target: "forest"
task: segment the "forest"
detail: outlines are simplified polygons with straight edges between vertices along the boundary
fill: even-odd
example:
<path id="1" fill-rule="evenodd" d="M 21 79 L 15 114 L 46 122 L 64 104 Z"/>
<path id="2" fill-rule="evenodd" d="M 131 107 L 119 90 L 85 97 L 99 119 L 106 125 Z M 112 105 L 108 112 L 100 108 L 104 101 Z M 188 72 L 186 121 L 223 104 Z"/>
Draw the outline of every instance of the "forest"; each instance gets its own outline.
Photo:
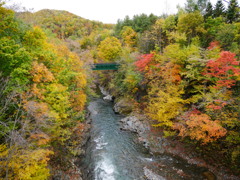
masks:
<path id="1" fill-rule="evenodd" d="M 127 16 L 115 24 L 104 24 L 100 22 L 88 20 L 66 11 L 50 10 L 45 9 L 37 12 L 16 12 L 7 7 L 5 3 L 0 0 L 0 152 L 0 179 L 49 179 L 60 166 L 67 172 L 71 164 L 67 157 L 75 157 L 81 155 L 79 138 L 83 135 L 86 116 L 86 107 L 91 97 L 97 96 L 93 90 L 96 84 L 100 84 L 112 92 L 115 97 L 128 99 L 133 111 L 141 112 L 154 122 L 153 126 L 163 132 L 165 137 L 173 138 L 190 145 L 200 154 L 207 157 L 216 153 L 218 157 L 216 161 L 222 165 L 230 168 L 234 174 L 240 174 L 240 60 L 240 8 L 237 0 L 230 0 L 227 6 L 220 0 L 213 4 L 206 0 L 187 0 L 184 7 L 178 7 L 178 13 L 169 15 L 165 14 L 160 16 L 141 14 L 131 17 Z M 89 65 L 93 63 L 106 63 L 115 61 L 121 65 L 118 71 L 105 71 L 93 73 Z"/>

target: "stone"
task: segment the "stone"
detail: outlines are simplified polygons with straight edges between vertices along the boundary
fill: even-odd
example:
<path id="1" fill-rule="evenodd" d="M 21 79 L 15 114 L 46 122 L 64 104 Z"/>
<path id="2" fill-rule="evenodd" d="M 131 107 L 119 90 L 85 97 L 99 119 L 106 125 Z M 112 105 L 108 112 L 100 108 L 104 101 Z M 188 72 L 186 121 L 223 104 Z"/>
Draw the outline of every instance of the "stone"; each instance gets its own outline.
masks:
<path id="1" fill-rule="evenodd" d="M 148 180 L 167 180 L 165 178 L 155 173 L 149 169 L 145 167 L 142 169 L 144 170 L 144 174 Z"/>
<path id="2" fill-rule="evenodd" d="M 215 175 L 211 172 L 209 171 L 207 171 L 203 173 L 203 176 L 208 180 L 216 180 L 217 179 Z"/>
<path id="3" fill-rule="evenodd" d="M 109 95 L 108 95 L 104 97 L 103 96 L 103 100 L 111 102 L 112 100 L 113 102 L 113 96 Z"/>
<path id="4" fill-rule="evenodd" d="M 122 129 L 127 130 L 134 132 L 135 132 L 139 135 L 145 134 L 143 133 L 150 129 L 149 124 L 141 120 L 135 116 L 128 116 L 120 120 L 121 124 L 122 122 Z"/>
<path id="5" fill-rule="evenodd" d="M 100 86 L 99 88 L 102 94 L 105 96 L 109 95 L 109 91 L 108 93 L 104 88 Z"/>
<path id="6" fill-rule="evenodd" d="M 115 113 L 118 113 L 126 115 L 131 113 L 133 110 L 133 106 L 130 102 L 129 104 L 129 100 L 127 99 L 122 99 L 118 101 L 117 101 L 114 106 L 113 109 Z"/>
<path id="7" fill-rule="evenodd" d="M 123 127 L 126 131 L 127 130 L 135 132 L 136 128 L 133 120 L 135 118 L 131 116 L 130 116 L 128 117 L 127 117 L 121 120 L 122 121 L 119 121 L 123 123 Z"/>

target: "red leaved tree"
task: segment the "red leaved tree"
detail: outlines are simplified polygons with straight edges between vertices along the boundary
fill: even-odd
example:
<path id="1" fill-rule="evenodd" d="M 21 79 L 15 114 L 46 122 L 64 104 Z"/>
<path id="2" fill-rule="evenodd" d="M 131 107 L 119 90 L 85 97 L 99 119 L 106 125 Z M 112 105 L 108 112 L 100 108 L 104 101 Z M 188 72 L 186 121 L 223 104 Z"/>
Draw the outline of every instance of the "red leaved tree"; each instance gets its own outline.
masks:
<path id="1" fill-rule="evenodd" d="M 138 61 L 135 62 L 135 64 L 138 70 L 142 72 L 144 72 L 148 70 L 148 67 L 151 61 L 153 60 L 154 54 L 145 54 L 141 56 Z"/>
<path id="2" fill-rule="evenodd" d="M 204 74 L 212 78 L 211 80 L 216 84 L 214 87 L 214 88 L 219 89 L 224 88 L 222 87 L 230 88 L 235 85 L 236 80 L 236 77 L 240 75 L 240 70 L 237 66 L 239 65 L 239 61 L 235 58 L 236 54 L 233 53 L 228 51 L 222 51 L 219 58 L 215 60 L 209 60 L 206 66 L 205 72 Z"/>

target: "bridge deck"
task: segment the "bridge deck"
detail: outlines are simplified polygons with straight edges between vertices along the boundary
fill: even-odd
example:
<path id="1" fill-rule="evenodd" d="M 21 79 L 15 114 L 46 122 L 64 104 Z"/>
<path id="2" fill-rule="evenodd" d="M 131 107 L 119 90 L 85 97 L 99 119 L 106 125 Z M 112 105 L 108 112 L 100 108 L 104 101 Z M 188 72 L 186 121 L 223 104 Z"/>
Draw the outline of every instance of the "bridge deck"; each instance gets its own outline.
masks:
<path id="1" fill-rule="evenodd" d="M 117 70 L 118 69 L 120 65 L 116 63 L 97 63 L 95 64 L 94 64 L 90 67 L 92 67 L 92 70 Z"/>

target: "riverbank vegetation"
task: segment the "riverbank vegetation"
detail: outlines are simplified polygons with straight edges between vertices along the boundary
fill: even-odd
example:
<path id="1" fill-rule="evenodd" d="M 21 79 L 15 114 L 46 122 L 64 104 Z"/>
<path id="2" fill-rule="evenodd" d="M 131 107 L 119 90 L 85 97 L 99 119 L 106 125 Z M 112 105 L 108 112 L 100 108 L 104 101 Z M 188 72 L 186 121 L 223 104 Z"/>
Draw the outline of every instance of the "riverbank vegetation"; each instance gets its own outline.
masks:
<path id="1" fill-rule="evenodd" d="M 88 95 L 92 95 L 93 82 L 102 84 L 112 91 L 114 96 L 128 99 L 135 111 L 140 111 L 155 121 L 154 126 L 164 131 L 166 137 L 178 139 L 192 145 L 201 155 L 209 157 L 215 153 L 219 156 L 216 162 L 229 167 L 238 174 L 240 169 L 240 101 L 239 97 L 240 85 L 240 70 L 239 66 L 240 54 L 240 14 L 239 6 L 236 0 L 232 0 L 225 6 L 220 0 L 214 5 L 207 1 L 187 0 L 185 7 L 179 8 L 177 14 L 158 17 L 154 15 L 136 15 L 131 20 L 128 16 L 114 25 L 87 20 L 65 11 L 43 10 L 35 13 L 27 12 L 16 13 L 0 5 L 0 76 L 1 80 L 0 95 L 0 142 L 0 177 L 11 179 L 47 179 L 50 175 L 50 169 L 54 172 L 53 164 L 59 164 L 67 169 L 66 158 L 67 154 L 78 155 L 79 142 L 74 138 L 82 133 L 84 126 L 84 110 Z M 88 65 L 95 62 L 116 62 L 121 65 L 118 71 L 92 72 Z"/>
<path id="2" fill-rule="evenodd" d="M 136 16 L 131 19 L 127 17 L 116 25 L 116 36 L 121 39 L 123 45 L 121 58 L 118 62 L 122 65 L 119 71 L 113 76 L 106 76 L 106 78 L 111 77 L 109 85 L 116 97 L 123 96 L 132 100 L 127 102 L 132 104 L 136 111 L 143 111 L 151 119 L 155 120 L 154 126 L 163 130 L 165 137 L 173 138 L 177 138 L 185 143 L 190 144 L 201 154 L 212 158 L 221 165 L 230 166 L 237 173 L 240 167 L 239 160 L 240 156 L 239 111 L 240 104 L 239 97 L 239 85 L 240 72 L 239 65 L 240 51 L 239 6 L 236 1 L 231 1 L 226 8 L 219 0 L 215 6 L 210 3 L 202 4 L 203 2 L 188 1 L 185 8 L 180 8 L 176 15 L 163 16 L 154 20 L 150 25 L 141 32 L 136 26 L 136 20 L 140 17 Z"/>
<path id="3" fill-rule="evenodd" d="M 48 165 L 52 163 L 64 166 L 65 150 L 73 153 L 77 153 L 75 148 L 78 142 L 71 139 L 74 134 L 82 131 L 82 122 L 84 119 L 84 107 L 86 100 L 86 73 L 83 68 L 83 64 L 77 55 L 69 50 L 64 44 L 60 44 L 56 42 L 50 42 L 50 40 L 39 26 L 33 27 L 22 22 L 16 18 L 13 11 L 3 8 L 1 4 L 0 9 L 0 60 L 1 58 L 0 69 L 1 87 L 0 92 L 1 96 L 0 105 L 1 112 L 0 117 L 0 139 L 1 143 L 0 148 L 0 177 L 6 179 L 47 179 L 50 175 Z"/>

